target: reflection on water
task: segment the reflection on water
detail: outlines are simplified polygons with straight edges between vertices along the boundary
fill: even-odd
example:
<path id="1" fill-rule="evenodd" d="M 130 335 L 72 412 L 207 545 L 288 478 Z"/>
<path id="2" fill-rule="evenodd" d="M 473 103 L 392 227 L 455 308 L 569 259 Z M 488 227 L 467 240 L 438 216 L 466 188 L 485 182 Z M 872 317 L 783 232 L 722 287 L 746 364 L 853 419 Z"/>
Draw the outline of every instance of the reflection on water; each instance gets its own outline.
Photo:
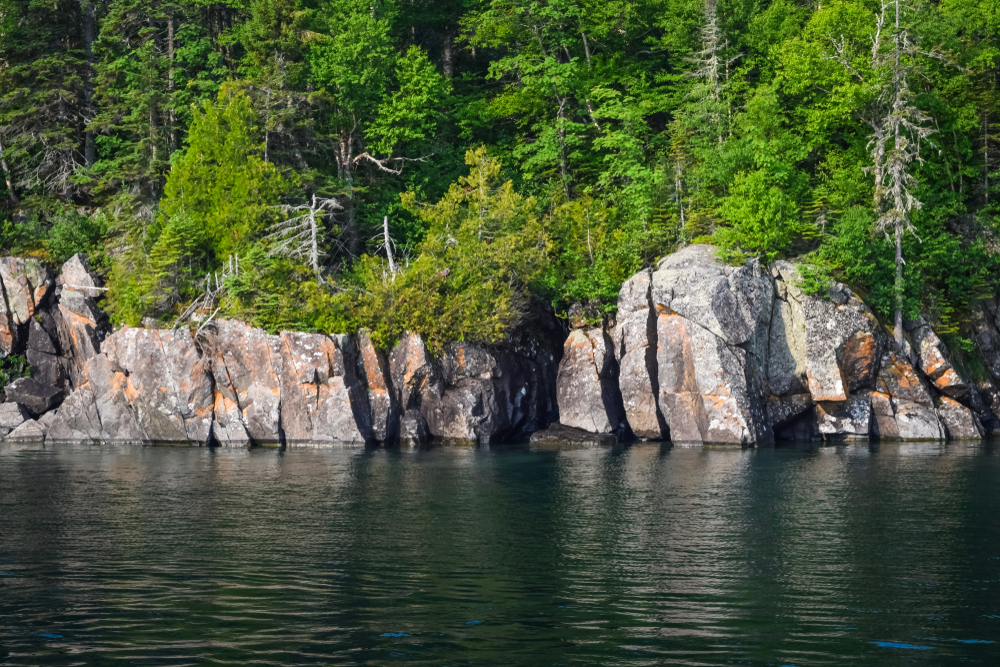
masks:
<path id="1" fill-rule="evenodd" d="M 562 451 L 439 449 L 411 452 L 376 450 L 221 450 L 123 447 L 81 448 L 0 445 L 0 665 L 296 665 L 300 664 L 553 665 L 997 665 L 1000 661 L 1000 458 L 990 445 L 892 445 L 783 450 L 672 449 L 655 445 Z"/>

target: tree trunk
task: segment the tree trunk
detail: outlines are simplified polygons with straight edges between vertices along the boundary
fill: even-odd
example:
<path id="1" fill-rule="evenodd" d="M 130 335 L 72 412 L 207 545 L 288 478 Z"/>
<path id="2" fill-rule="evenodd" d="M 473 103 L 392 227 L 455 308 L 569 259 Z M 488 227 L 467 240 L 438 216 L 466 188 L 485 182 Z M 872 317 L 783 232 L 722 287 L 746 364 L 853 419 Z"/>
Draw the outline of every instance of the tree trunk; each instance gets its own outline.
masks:
<path id="1" fill-rule="evenodd" d="M 903 275 L 902 239 L 903 231 L 903 225 L 902 221 L 897 221 L 895 228 L 895 241 L 896 247 L 895 266 L 896 270 L 895 281 L 895 310 L 894 337 L 898 346 L 902 349 L 903 343 L 903 298 L 904 294 Z"/>
<path id="2" fill-rule="evenodd" d="M 168 60 L 167 81 L 167 87 L 169 99 L 168 121 L 169 127 L 168 137 L 170 153 L 177 149 L 176 119 L 173 107 L 174 77 L 174 69 L 175 29 L 173 16 L 168 16 L 167 27 L 167 56 Z"/>
<path id="3" fill-rule="evenodd" d="M 85 101 L 86 109 L 85 122 L 89 120 L 88 116 L 92 113 L 94 91 L 93 78 L 94 74 L 93 65 L 93 47 L 95 24 L 95 8 L 93 0 L 82 0 L 82 8 L 84 28 L 83 32 L 86 62 Z M 87 129 L 85 135 L 84 157 L 87 168 L 92 167 L 96 161 L 96 149 L 94 131 Z"/>
<path id="4" fill-rule="evenodd" d="M 390 271 L 394 278 L 397 273 L 397 267 L 395 263 L 392 251 L 392 241 L 389 233 L 388 220 L 388 216 L 384 216 L 383 227 L 384 242 Z"/>
<path id="5" fill-rule="evenodd" d="M 0 144 L 0 167 L 2 167 L 6 184 L 8 189 L 9 197 L 11 203 L 14 208 L 20 207 L 20 202 L 15 190 L 12 179 L 10 170 L 7 163 L 2 144 Z"/>
<path id="6" fill-rule="evenodd" d="M 318 239 L 316 215 L 317 208 L 316 203 L 316 195 L 312 194 L 312 205 L 310 209 L 310 231 L 311 237 L 310 258 L 313 269 L 317 279 L 320 280 L 320 271 L 318 263 L 319 254 L 318 247 Z"/>
<path id="7" fill-rule="evenodd" d="M 453 58 L 453 47 L 454 37 L 452 32 L 449 28 L 444 34 L 442 59 L 443 63 L 443 72 L 446 79 L 451 79 L 453 75 L 453 69 L 454 65 Z"/>
<path id="8" fill-rule="evenodd" d="M 567 158 L 566 145 L 565 122 L 565 110 L 566 98 L 559 99 L 559 107 L 557 116 L 559 143 L 560 141 L 560 172 L 562 178 L 564 193 L 568 201 L 570 197 Z"/>
<path id="9" fill-rule="evenodd" d="M 221 27 L 220 34 L 232 28 L 232 24 L 228 9 L 225 5 L 220 5 L 220 23 Z M 224 48 L 224 52 L 227 64 L 230 70 L 235 70 L 235 62 L 233 46 L 229 45 Z"/>

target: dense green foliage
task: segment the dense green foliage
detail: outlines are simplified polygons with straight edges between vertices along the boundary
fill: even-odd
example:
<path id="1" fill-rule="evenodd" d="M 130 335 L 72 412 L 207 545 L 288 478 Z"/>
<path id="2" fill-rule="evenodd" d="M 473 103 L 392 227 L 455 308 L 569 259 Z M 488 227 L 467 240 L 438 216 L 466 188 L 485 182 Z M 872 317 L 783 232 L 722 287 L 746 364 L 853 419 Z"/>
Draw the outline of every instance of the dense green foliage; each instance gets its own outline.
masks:
<path id="1" fill-rule="evenodd" d="M 241 317 L 266 327 L 343 331 L 366 327 L 385 345 L 410 328 L 438 345 L 455 339 L 500 341 L 527 315 L 532 298 L 562 310 L 578 300 L 611 311 L 623 279 L 688 242 L 714 242 L 726 259 L 794 257 L 806 262 L 805 287 L 819 291 L 834 277 L 859 289 L 885 318 L 927 312 L 945 334 L 959 336 L 970 303 L 997 290 L 1000 177 L 1000 12 L 993 0 L 839 0 L 811 5 L 782 0 L 259 0 L 207 3 L 190 0 L 87 0 L 73 3 L 3 0 L 0 22 L 0 162 L 4 177 L 0 241 L 7 252 L 30 252 L 57 261 L 84 250 L 109 277 L 108 307 L 119 322 L 215 315 Z"/>

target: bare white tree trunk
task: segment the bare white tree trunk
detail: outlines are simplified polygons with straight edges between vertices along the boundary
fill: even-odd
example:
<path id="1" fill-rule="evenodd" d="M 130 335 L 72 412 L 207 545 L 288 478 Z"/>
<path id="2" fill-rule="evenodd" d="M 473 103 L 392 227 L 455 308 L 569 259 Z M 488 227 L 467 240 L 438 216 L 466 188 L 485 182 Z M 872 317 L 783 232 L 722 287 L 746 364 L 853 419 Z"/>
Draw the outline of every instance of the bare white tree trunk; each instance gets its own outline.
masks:
<path id="1" fill-rule="evenodd" d="M 389 233 L 388 216 L 384 216 L 383 229 L 384 243 L 390 271 L 394 277 L 397 273 L 397 267 L 394 260 L 392 248 L 392 241 Z"/>

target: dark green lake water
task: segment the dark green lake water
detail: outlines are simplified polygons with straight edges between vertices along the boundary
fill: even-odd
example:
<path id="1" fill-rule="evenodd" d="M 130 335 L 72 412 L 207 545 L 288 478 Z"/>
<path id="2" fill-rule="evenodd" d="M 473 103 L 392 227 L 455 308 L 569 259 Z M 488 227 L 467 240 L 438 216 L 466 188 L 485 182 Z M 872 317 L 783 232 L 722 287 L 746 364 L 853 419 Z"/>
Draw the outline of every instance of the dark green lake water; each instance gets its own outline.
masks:
<path id="1" fill-rule="evenodd" d="M 643 444 L 626 448 L 561 451 L 437 449 L 422 452 L 365 450 L 221 450 L 111 446 L 86 448 L 0 445 L 0 665 L 765 665 L 1000 665 L 1000 453 L 990 445 L 893 445 L 757 451 L 678 449 Z"/>

